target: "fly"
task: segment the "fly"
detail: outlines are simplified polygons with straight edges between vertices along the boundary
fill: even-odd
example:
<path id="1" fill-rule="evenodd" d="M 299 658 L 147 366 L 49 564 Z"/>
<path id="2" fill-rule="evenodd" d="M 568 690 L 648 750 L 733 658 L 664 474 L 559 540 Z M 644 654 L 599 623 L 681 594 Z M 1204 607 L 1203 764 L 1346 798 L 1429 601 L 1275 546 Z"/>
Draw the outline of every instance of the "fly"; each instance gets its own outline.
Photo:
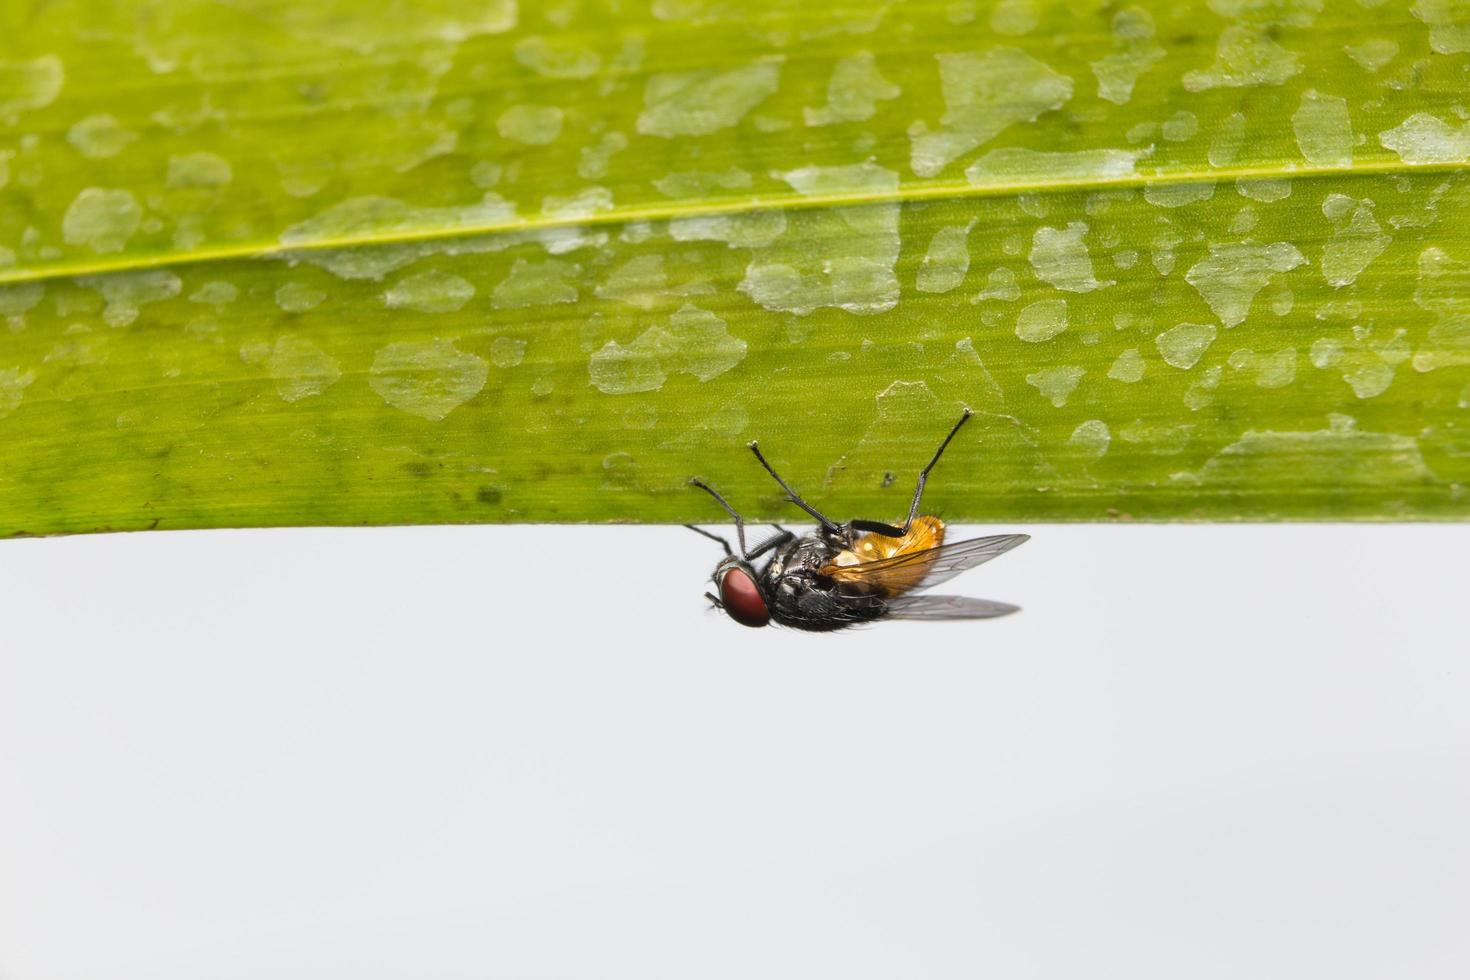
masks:
<path id="1" fill-rule="evenodd" d="M 712 575 L 718 595 L 706 593 L 706 597 L 738 623 L 756 628 L 772 622 L 808 631 L 829 631 L 882 618 L 921 619 L 971 619 L 1000 617 L 1020 609 L 1011 604 L 960 596 L 915 594 L 1017 547 L 1030 538 L 1025 534 L 1004 534 L 945 544 L 945 524 L 935 516 L 918 514 L 928 475 L 971 414 L 967 408 L 919 475 L 908 516 L 901 526 L 863 519 L 836 524 L 802 499 L 770 466 L 753 440 L 748 447 L 785 493 L 788 500 L 817 520 L 819 527 L 802 537 L 775 524 L 777 534 L 747 549 L 743 519 L 717 491 L 696 477 L 689 483 L 709 493 L 730 515 L 735 525 L 739 554 L 735 553 L 726 539 L 691 525 L 685 525 L 722 545 L 726 554 Z M 754 562 L 769 553 L 765 565 L 757 571 Z"/>

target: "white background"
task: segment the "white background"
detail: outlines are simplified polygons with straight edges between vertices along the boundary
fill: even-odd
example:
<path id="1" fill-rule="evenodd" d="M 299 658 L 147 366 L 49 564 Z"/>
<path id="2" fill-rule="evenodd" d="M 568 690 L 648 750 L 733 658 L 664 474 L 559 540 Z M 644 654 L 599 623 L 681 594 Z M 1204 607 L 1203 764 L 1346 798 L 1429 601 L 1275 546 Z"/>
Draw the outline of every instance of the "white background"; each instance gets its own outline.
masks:
<path id="1" fill-rule="evenodd" d="M 1025 605 L 1013 618 L 971 623 L 889 623 L 833 637 L 744 629 L 708 610 L 701 595 L 719 548 L 680 528 L 429 528 L 146 534 L 0 542 L 0 975 L 8 979 L 498 978 L 1316 978 L 1464 979 L 1470 972 L 1470 668 L 1466 610 L 1470 526 L 1033 527 L 1034 541 L 947 587 Z"/>

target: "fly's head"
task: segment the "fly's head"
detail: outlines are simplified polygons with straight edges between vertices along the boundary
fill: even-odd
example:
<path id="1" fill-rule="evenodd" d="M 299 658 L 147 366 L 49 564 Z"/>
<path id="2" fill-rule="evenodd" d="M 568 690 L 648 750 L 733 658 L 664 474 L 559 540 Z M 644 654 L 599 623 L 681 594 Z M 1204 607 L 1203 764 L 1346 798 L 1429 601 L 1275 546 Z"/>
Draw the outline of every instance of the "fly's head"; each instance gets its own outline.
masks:
<path id="1" fill-rule="evenodd" d="M 769 624 L 770 614 L 765 597 L 760 588 L 755 570 L 749 563 L 733 555 L 723 559 L 717 566 L 712 577 L 719 595 L 707 594 L 713 603 L 738 623 L 751 627 L 762 627 Z"/>

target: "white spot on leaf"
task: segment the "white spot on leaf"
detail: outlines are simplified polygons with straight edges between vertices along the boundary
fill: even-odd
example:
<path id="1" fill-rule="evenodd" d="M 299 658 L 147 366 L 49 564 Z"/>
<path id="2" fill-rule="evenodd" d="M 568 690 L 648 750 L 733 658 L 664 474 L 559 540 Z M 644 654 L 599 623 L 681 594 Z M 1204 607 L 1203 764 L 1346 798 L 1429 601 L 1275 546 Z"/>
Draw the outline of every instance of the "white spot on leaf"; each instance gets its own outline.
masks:
<path id="1" fill-rule="evenodd" d="M 1290 197 L 1292 193 L 1292 183 L 1287 179 L 1256 178 L 1241 178 L 1236 181 L 1236 190 L 1240 196 L 1263 203 L 1273 203 Z"/>
<path id="2" fill-rule="evenodd" d="M 595 75 L 601 66 L 601 58 L 596 52 L 579 46 L 564 37 L 555 35 L 551 37 L 529 36 L 518 41 L 514 49 L 516 59 L 519 63 L 545 77 L 557 79 L 585 79 Z"/>
<path id="3" fill-rule="evenodd" d="M 275 293 L 275 301 L 282 310 L 291 313 L 301 313 L 313 309 L 326 299 L 326 294 L 322 291 L 298 282 L 288 282 L 279 287 Z"/>
<path id="4" fill-rule="evenodd" d="M 1470 123 L 1456 127 L 1431 114 L 1420 112 L 1412 115 L 1399 126 L 1380 133 L 1380 144 L 1399 155 L 1405 163 L 1416 165 L 1462 162 L 1470 160 Z"/>
<path id="5" fill-rule="evenodd" d="M 747 190 L 751 188 L 753 181 L 750 173 L 739 168 L 731 167 L 723 171 L 694 171 L 670 173 L 653 181 L 655 188 L 664 195 L 673 198 L 700 197 L 717 195 L 723 191 Z"/>
<path id="6" fill-rule="evenodd" d="M 968 224 L 940 228 L 934 235 L 922 261 L 916 279 L 916 289 L 921 292 L 932 293 L 943 293 L 957 288 L 963 281 L 969 269 L 968 235 L 975 222 L 973 218 Z"/>
<path id="7" fill-rule="evenodd" d="M 208 305 L 222 306 L 232 302 L 238 297 L 239 289 L 232 284 L 218 279 L 205 283 L 188 297 L 191 302 Z"/>
<path id="8" fill-rule="evenodd" d="M 48 54 L 30 60 L 0 61 L 0 118 L 13 124 L 21 111 L 44 108 L 52 103 L 60 93 L 65 75 L 63 62 L 57 56 Z"/>
<path id="9" fill-rule="evenodd" d="M 1164 139 L 1173 142 L 1183 142 L 1195 136 L 1199 129 L 1198 119 L 1193 113 L 1181 110 L 1164 123 L 1160 130 Z"/>
<path id="10" fill-rule="evenodd" d="M 987 152 L 965 170 L 967 181 L 974 186 L 982 186 L 1040 181 L 1109 181 L 1125 179 L 1136 175 L 1136 163 L 1146 152 L 1111 149 L 1100 149 L 1063 152 L 1047 152 L 1018 147 L 1007 147 Z"/>
<path id="11" fill-rule="evenodd" d="M 723 242 L 732 247 L 754 248 L 769 245 L 787 230 L 787 219 L 784 210 L 761 210 L 741 213 L 702 215 L 674 218 L 669 223 L 669 235 L 676 241 L 695 241 L 706 240 Z"/>
<path id="12" fill-rule="evenodd" d="M 1037 277 L 1064 291 L 1079 293 L 1088 292 L 1114 284 L 1112 280 L 1100 281 L 1095 278 L 1092 263 L 1084 238 L 1088 230 L 1087 224 L 1078 221 L 1069 223 L 1064 229 L 1045 227 L 1038 228 L 1034 234 L 1029 260 Z"/>
<path id="13" fill-rule="evenodd" d="M 1216 337 L 1217 329 L 1213 324 L 1182 323 L 1158 335 L 1156 344 L 1165 362 L 1176 368 L 1188 370 L 1196 364 Z"/>
<path id="14" fill-rule="evenodd" d="M 776 92 L 779 81 L 779 65 L 773 61 L 760 61 L 747 65 L 722 71 L 710 67 L 692 71 L 651 75 L 645 86 L 645 106 L 636 123 L 639 133 L 669 138 L 709 134 L 735 125 L 754 107 Z"/>
<path id="15" fill-rule="evenodd" d="M 490 360 L 497 368 L 508 369 L 518 366 L 523 360 L 529 343 L 524 339 L 506 336 L 499 336 L 493 341 L 490 348 Z"/>
<path id="16" fill-rule="evenodd" d="M 436 270 L 427 270 L 404 278 L 383 294 L 383 300 L 386 306 L 392 309 L 409 309 L 426 313 L 443 313 L 459 311 L 474 295 L 476 291 L 471 284 L 459 276 Z"/>
<path id="17" fill-rule="evenodd" d="M 981 53 L 937 54 L 946 111 L 941 118 L 942 129 L 932 131 L 921 122 L 910 129 L 912 170 L 920 177 L 935 177 L 947 164 L 991 139 L 1016 123 L 1032 121 L 1043 113 L 1060 108 L 1072 97 L 1073 81 L 1018 48 L 996 47 Z"/>
<path id="18" fill-rule="evenodd" d="M 578 296 L 575 280 L 581 270 L 577 264 L 555 259 L 540 261 L 517 259 L 506 279 L 497 285 L 492 295 L 492 303 L 497 308 L 515 308 L 537 305 L 577 302 Z"/>
<path id="19" fill-rule="evenodd" d="M 609 160 L 613 155 L 626 149 L 628 145 L 628 139 L 620 132 L 613 131 L 603 134 L 597 144 L 581 149 L 578 167 L 578 175 L 585 179 L 597 179 L 603 177 L 607 172 Z"/>
<path id="20" fill-rule="evenodd" d="M 595 295 L 600 298 L 620 301 L 642 309 L 651 309 L 662 301 L 667 285 L 667 279 L 664 269 L 664 257 L 659 254 L 634 256 L 621 266 L 611 272 L 605 282 L 596 287 Z"/>
<path id="21" fill-rule="evenodd" d="M 457 349 L 453 341 L 436 339 L 431 341 L 390 343 L 378 351 L 370 370 L 369 385 L 389 405 L 402 411 L 433 421 L 440 421 L 456 408 L 470 400 L 482 390 L 488 377 L 488 363 L 480 357 Z"/>
<path id="22" fill-rule="evenodd" d="M 182 189 L 214 188 L 229 184 L 234 176 L 230 163 L 215 154 L 207 152 L 186 153 L 169 157 L 166 185 L 171 188 Z"/>
<path id="23" fill-rule="evenodd" d="M 1230 355 L 1228 363 L 1233 370 L 1249 372 L 1254 375 L 1254 383 L 1261 388 L 1274 389 L 1288 386 L 1295 380 L 1297 368 L 1297 351 L 1293 348 L 1286 348 L 1267 354 L 1258 354 L 1248 349 L 1237 350 Z"/>
<path id="24" fill-rule="evenodd" d="M 19 317 L 40 303 L 45 294 L 45 284 L 41 282 L 17 282 L 19 283 L 0 284 L 0 316 Z"/>
<path id="25" fill-rule="evenodd" d="M 1035 28 L 1039 20 L 1039 12 L 1036 0 L 997 0 L 990 19 L 990 27 L 999 34 L 1024 35 Z"/>
<path id="26" fill-rule="evenodd" d="M 125 327 L 136 320 L 143 305 L 172 299 L 181 293 L 182 281 L 168 269 L 127 271 L 95 276 L 80 277 L 75 281 L 83 287 L 94 289 L 102 295 L 106 302 L 103 312 L 103 319 L 110 327 Z"/>
<path id="27" fill-rule="evenodd" d="M 837 61 L 827 91 L 828 101 L 825 107 L 804 109 L 804 119 L 807 126 L 822 126 L 843 122 L 868 120 L 875 115 L 877 101 L 897 98 L 901 93 L 901 89 L 883 77 L 876 67 L 873 55 L 869 52 L 862 51 Z"/>
<path id="28" fill-rule="evenodd" d="M 667 327 L 655 326 L 648 328 L 626 347 L 610 340 L 592 355 L 589 365 L 589 382 L 604 393 L 623 394 L 660 389 L 669 373 L 687 373 L 705 382 L 735 367 L 746 356 L 746 341 L 729 335 L 725 322 L 714 314 L 687 303 L 671 316 Z"/>
<path id="29" fill-rule="evenodd" d="M 559 107 L 523 104 L 510 107 L 499 116 L 496 122 L 497 130 L 502 137 L 527 145 L 538 146 L 550 144 L 560 136 L 563 125 L 563 112 Z"/>
<path id="30" fill-rule="evenodd" d="M 1026 382 L 1035 388 L 1056 407 L 1063 407 L 1085 373 L 1084 368 L 1070 365 L 1043 369 L 1026 375 Z"/>
<path id="31" fill-rule="evenodd" d="M 1209 244 L 1210 254 L 1188 270 L 1185 277 L 1197 290 L 1226 327 L 1233 327 L 1244 321 L 1257 293 L 1268 284 L 1275 275 L 1290 271 L 1307 263 L 1306 258 L 1289 242 L 1277 242 L 1269 245 L 1249 244 Z"/>
<path id="32" fill-rule="evenodd" d="M 1416 17 L 1430 26 L 1430 45 L 1435 52 L 1441 54 L 1454 54 L 1470 52 L 1470 16 L 1465 0 L 1416 0 L 1411 8 Z"/>
<path id="33" fill-rule="evenodd" d="M 1130 100 L 1137 80 L 1141 75 L 1165 56 L 1165 50 L 1154 41 L 1155 27 L 1151 16 L 1144 8 L 1130 7 L 1116 13 L 1111 24 L 1116 51 L 1089 65 L 1098 80 L 1098 97 L 1117 105 L 1124 105 Z"/>
<path id="34" fill-rule="evenodd" d="M 1390 62 L 1398 54 L 1399 45 L 1390 39 L 1374 38 L 1357 45 L 1347 45 L 1344 49 L 1348 56 L 1369 72 L 1376 72 Z"/>
<path id="35" fill-rule="evenodd" d="M 863 316 L 892 309 L 899 301 L 899 285 L 894 271 L 899 253 L 899 204 L 891 201 L 791 211 L 792 228 L 781 240 L 756 251 L 738 288 L 765 308 L 804 315 L 819 307 L 832 306 Z M 866 163 L 852 166 L 801 168 L 778 175 L 799 193 L 806 196 L 891 195 L 897 192 L 899 175 L 875 164 Z"/>
<path id="36" fill-rule="evenodd" d="M 1184 183 L 1159 183 L 1146 185 L 1143 192 L 1145 200 L 1152 205 L 1168 208 L 1177 208 L 1212 199 L 1215 187 L 1214 181 Z"/>
<path id="37" fill-rule="evenodd" d="M 1353 208 L 1350 219 L 1336 228 L 1331 239 L 1325 244 L 1321 264 L 1322 274 L 1328 283 L 1337 289 L 1352 284 L 1368 265 L 1386 249 L 1391 239 L 1375 219 L 1371 201 L 1356 202 L 1347 198 L 1348 206 Z"/>
<path id="38" fill-rule="evenodd" d="M 1414 301 L 1420 308 L 1437 314 L 1438 320 L 1427 332 L 1426 341 L 1414 355 L 1413 366 L 1416 371 L 1425 372 L 1441 368 L 1470 365 L 1470 298 L 1470 262 L 1456 260 L 1439 247 L 1428 247 L 1421 252 L 1419 259 L 1419 283 L 1414 294 Z"/>
<path id="39" fill-rule="evenodd" d="M 1080 455 L 1094 459 L 1098 459 L 1105 455 L 1110 445 L 1111 435 L 1109 428 L 1102 420 L 1092 419 L 1083 422 L 1075 428 L 1069 439 L 1069 443 L 1076 448 Z"/>
<path id="40" fill-rule="evenodd" d="M 275 380 L 278 394 L 285 401 L 294 402 L 320 394 L 337 382 L 341 376 L 339 363 L 310 341 L 287 333 L 277 339 L 266 361 L 268 376 Z"/>
<path id="41" fill-rule="evenodd" d="M 1352 493 L 1367 489 L 1396 489 L 1419 485 L 1432 478 L 1415 438 L 1396 434 L 1360 432 L 1350 416 L 1331 414 L 1328 428 L 1310 431 L 1247 431 L 1242 438 L 1214 456 L 1198 472 L 1203 483 L 1218 488 L 1237 488 L 1244 490 L 1266 486 L 1289 487 L 1299 483 L 1303 458 L 1314 460 L 1320 467 L 1321 485 L 1333 487 L 1337 493 Z"/>
<path id="42" fill-rule="evenodd" d="M 1066 301 L 1061 299 L 1044 299 L 1032 303 L 1023 308 L 1018 316 L 1015 329 L 1016 336 L 1025 342 L 1036 343 L 1048 341 L 1059 335 L 1067 329 L 1068 321 Z"/>
<path id="43" fill-rule="evenodd" d="M 989 274 L 985 289 L 975 297 L 976 301 L 995 299 L 1005 302 L 1012 302 L 1020 297 L 1021 291 L 1015 273 L 1004 267 L 998 267 Z"/>
<path id="44" fill-rule="evenodd" d="M 110 114 L 96 114 L 84 118 L 76 123 L 68 130 L 67 141 L 82 155 L 90 159 L 101 159 L 110 158 L 119 154 L 138 138 L 138 134 L 126 129 Z"/>
<path id="45" fill-rule="evenodd" d="M 12 414 L 20 405 L 26 389 L 35 379 L 35 372 L 14 367 L 0 369 L 0 419 Z"/>
<path id="46" fill-rule="evenodd" d="M 1273 85 L 1281 85 L 1300 71 L 1299 56 L 1281 46 L 1264 30 L 1253 26 L 1233 25 L 1223 31 L 1218 42 L 1215 62 L 1210 69 L 1188 71 L 1181 81 L 1186 91 L 1198 92 L 1216 88 L 1234 88 Z"/>
<path id="47" fill-rule="evenodd" d="M 95 253 L 104 254 L 120 252 L 142 223 L 142 210 L 133 194 L 126 190 L 89 187 L 81 191 L 66 210 L 62 222 L 63 236 L 67 244 L 90 247 Z"/>
<path id="48" fill-rule="evenodd" d="M 1219 168 L 1228 166 L 1234 162 L 1246 135 L 1246 121 L 1243 113 L 1235 112 L 1225 118 L 1217 127 L 1209 147 L 1207 157 L 1211 166 Z"/>
<path id="49" fill-rule="evenodd" d="M 1321 166 L 1341 167 L 1351 165 L 1354 136 L 1346 100 L 1309 89 L 1303 95 L 1298 108 L 1291 119 L 1299 148 L 1308 162 Z"/>

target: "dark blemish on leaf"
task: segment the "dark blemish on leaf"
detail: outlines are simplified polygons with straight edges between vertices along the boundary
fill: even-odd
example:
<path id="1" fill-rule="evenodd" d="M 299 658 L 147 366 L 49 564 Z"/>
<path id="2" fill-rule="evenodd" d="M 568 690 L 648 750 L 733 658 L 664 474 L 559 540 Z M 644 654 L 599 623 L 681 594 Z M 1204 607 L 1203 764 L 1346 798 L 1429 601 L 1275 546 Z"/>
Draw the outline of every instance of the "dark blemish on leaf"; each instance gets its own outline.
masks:
<path id="1" fill-rule="evenodd" d="M 502 501 L 503 497 L 503 492 L 501 488 L 487 485 L 479 488 L 476 495 L 478 501 L 483 504 L 493 506 L 499 505 Z"/>
<path id="2" fill-rule="evenodd" d="M 895 482 L 896 478 L 895 474 L 890 471 L 884 473 L 880 484 L 881 488 L 888 488 Z"/>
<path id="3" fill-rule="evenodd" d="M 791 503 L 785 495 L 761 494 L 756 498 L 758 506 L 762 513 L 779 513 Z"/>
<path id="4" fill-rule="evenodd" d="M 421 461 L 413 461 L 404 464 L 404 468 L 410 475 L 421 478 L 430 476 L 433 472 L 433 468 L 431 464 Z"/>
<path id="5" fill-rule="evenodd" d="M 604 487 L 623 488 L 631 487 L 635 483 L 637 475 L 636 463 L 633 457 L 627 453 L 617 452 L 609 455 L 604 459 L 602 464 L 604 473 Z"/>

